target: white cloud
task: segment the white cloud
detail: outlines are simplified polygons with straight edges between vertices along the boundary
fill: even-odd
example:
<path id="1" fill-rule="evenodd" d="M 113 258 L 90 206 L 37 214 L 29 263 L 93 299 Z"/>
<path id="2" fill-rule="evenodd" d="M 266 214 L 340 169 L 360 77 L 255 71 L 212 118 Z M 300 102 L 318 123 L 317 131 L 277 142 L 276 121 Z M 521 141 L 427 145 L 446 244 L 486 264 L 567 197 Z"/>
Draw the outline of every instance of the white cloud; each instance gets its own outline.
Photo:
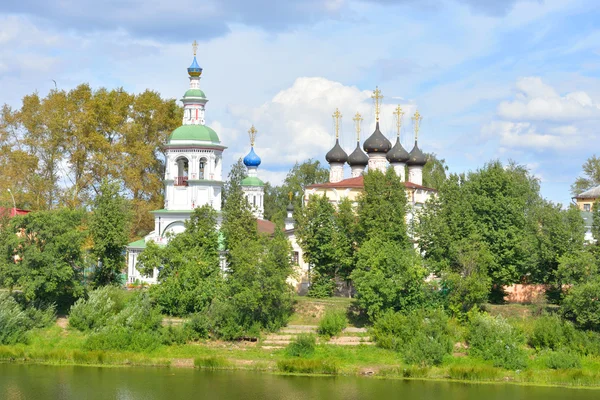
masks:
<path id="1" fill-rule="evenodd" d="M 519 80 L 516 85 L 518 92 L 515 100 L 501 102 L 498 108 L 498 115 L 504 119 L 513 120 L 552 120 L 554 121 L 582 119 L 600 119 L 600 104 L 593 101 L 587 93 L 582 91 L 573 92 L 569 93 L 564 96 L 560 96 L 552 87 L 546 84 L 538 77 L 526 77 Z"/>
<path id="2" fill-rule="evenodd" d="M 538 132 L 536 126 L 528 122 L 493 121 L 482 128 L 482 134 L 487 138 L 498 137 L 501 145 L 511 148 L 526 148 L 536 150 L 541 150 L 552 149 L 557 150 L 571 147 L 575 147 L 583 142 L 581 137 L 574 137 L 569 133 L 561 135 L 542 133 Z M 568 140 L 563 136 L 571 136 Z"/>
<path id="3" fill-rule="evenodd" d="M 374 129 L 373 105 L 370 90 L 362 90 L 320 77 L 304 77 L 296 79 L 292 86 L 279 92 L 269 101 L 257 107 L 231 106 L 229 110 L 237 125 L 239 132 L 254 124 L 258 131 L 255 149 L 265 163 L 276 167 L 287 166 L 297 161 L 301 162 L 309 158 L 322 159 L 334 142 L 334 124 L 331 116 L 337 107 L 343 115 L 340 134 L 340 142 L 347 152 L 352 151 L 356 143 L 353 117 L 357 111 L 363 116 L 361 143 Z M 393 111 L 397 105 L 383 104 L 381 112 L 381 129 L 391 140 L 394 128 Z M 415 105 L 403 103 L 402 107 L 405 111 L 404 124 L 410 121 L 409 116 L 415 111 Z M 242 145 L 234 156 L 240 154 L 249 146 L 242 141 Z"/>

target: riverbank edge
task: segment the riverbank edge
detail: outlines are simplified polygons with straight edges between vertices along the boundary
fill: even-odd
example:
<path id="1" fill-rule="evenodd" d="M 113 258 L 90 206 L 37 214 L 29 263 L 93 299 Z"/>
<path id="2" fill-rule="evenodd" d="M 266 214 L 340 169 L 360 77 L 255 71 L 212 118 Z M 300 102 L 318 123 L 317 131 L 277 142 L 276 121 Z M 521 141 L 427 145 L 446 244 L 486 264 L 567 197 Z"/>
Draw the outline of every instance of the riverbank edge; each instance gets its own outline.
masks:
<path id="1" fill-rule="evenodd" d="M 135 354 L 134 358 L 128 357 L 119 360 L 107 360 L 101 363 L 94 363 L 78 362 L 72 359 L 48 360 L 29 358 L 12 358 L 0 357 L 0 363 L 9 364 L 108 368 L 166 368 L 220 371 L 247 371 L 285 376 L 328 377 L 355 377 L 371 379 L 382 379 L 433 382 L 441 382 L 475 384 L 513 385 L 535 387 L 545 387 L 594 390 L 600 390 L 600 380 L 594 385 L 580 385 L 562 382 L 538 382 L 531 380 L 513 380 L 510 376 L 499 379 L 458 379 L 445 376 L 404 376 L 393 371 L 435 370 L 435 372 L 448 374 L 449 367 L 430 367 L 424 368 L 412 366 L 377 366 L 384 374 L 368 373 L 374 369 L 356 366 L 331 373 L 308 372 L 310 373 L 287 372 L 277 369 L 276 362 L 269 362 L 259 361 L 253 364 L 251 360 L 244 360 L 222 357 L 200 357 L 196 359 L 184 359 L 195 361 L 191 363 L 183 364 L 177 362 L 181 358 L 149 358 L 140 354 Z M 223 365 L 203 366 L 197 366 L 198 359 L 207 361 L 216 360 L 216 364 L 223 363 Z M 539 376 L 556 370 L 545 369 L 543 370 L 528 370 L 530 374 Z M 503 375 L 510 375 L 516 372 L 496 368 L 497 372 L 503 372 Z M 584 374 L 587 372 L 583 369 L 574 369 L 572 370 L 560 370 Z M 115 352 L 104 352 L 108 355 L 113 356 L 121 353 Z M 0 346 L 4 350 L 12 346 Z M 479 366 L 475 365 L 469 368 L 475 369 Z M 241 361 L 251 363 L 237 364 Z"/>

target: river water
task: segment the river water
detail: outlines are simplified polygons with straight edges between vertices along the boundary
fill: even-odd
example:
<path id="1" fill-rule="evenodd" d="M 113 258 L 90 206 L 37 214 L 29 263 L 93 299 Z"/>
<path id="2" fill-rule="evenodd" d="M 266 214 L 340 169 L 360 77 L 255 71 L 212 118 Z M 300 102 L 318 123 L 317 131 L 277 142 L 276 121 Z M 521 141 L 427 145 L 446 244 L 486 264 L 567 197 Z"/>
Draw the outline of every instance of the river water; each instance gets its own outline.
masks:
<path id="1" fill-rule="evenodd" d="M 355 377 L 315 377 L 281 376 L 255 372 L 235 371 L 222 371 L 214 372 L 188 369 L 150 368 L 112 368 L 0 364 L 0 400 L 106 400 L 110 399 L 127 400 L 176 400 L 180 399 L 261 400 L 281 399 L 286 400 L 359 400 L 378 399 L 471 400 L 584 400 L 600 399 L 600 391 L 594 390 L 532 387 L 503 384 L 471 384 L 406 380 L 389 380 Z"/>

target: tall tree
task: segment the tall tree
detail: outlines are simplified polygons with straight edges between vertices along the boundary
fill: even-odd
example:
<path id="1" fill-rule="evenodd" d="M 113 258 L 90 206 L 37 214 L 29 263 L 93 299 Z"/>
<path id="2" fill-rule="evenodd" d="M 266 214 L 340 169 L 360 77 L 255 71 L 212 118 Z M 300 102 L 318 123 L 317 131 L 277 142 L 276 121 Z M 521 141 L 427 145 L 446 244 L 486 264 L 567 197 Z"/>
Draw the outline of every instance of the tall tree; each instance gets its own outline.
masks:
<path id="1" fill-rule="evenodd" d="M 89 228 L 93 243 L 92 254 L 99 263 L 94 275 L 94 285 L 99 286 L 111 284 L 117 284 L 119 280 L 119 274 L 125 267 L 125 258 L 123 250 L 129 238 L 131 215 L 129 204 L 119 193 L 119 185 L 104 179 L 99 189 L 99 193 L 94 200 L 94 208 L 90 219 Z"/>
<path id="2" fill-rule="evenodd" d="M 571 192 L 573 196 L 575 196 L 587 190 L 600 185 L 600 158 L 595 155 L 593 155 L 585 161 L 582 167 L 584 175 L 577 178 L 575 182 L 571 186 Z"/>
<path id="3" fill-rule="evenodd" d="M 226 202 L 228 195 L 235 192 L 240 189 L 240 184 L 243 179 L 247 177 L 247 169 L 243 162 L 242 158 L 239 158 L 236 163 L 231 166 L 231 169 L 228 175 L 228 179 L 225 183 L 222 195 L 222 205 L 224 206 Z"/>
<path id="4" fill-rule="evenodd" d="M 445 159 L 438 159 L 434 153 L 426 153 L 427 162 L 423 168 L 423 186 L 432 188 L 437 189 L 442 185 L 445 180 L 447 175 L 448 167 L 446 164 Z"/>

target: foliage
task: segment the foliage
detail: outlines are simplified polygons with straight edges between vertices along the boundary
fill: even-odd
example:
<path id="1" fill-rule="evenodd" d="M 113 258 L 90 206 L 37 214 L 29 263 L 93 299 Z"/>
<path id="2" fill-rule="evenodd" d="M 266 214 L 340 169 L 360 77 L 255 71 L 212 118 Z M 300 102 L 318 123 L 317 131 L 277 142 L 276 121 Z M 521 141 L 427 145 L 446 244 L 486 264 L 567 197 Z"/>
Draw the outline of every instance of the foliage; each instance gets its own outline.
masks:
<path id="1" fill-rule="evenodd" d="M 427 162 L 423 168 L 423 186 L 431 188 L 438 189 L 442 185 L 446 178 L 448 167 L 446 164 L 445 159 L 438 159 L 434 153 L 426 153 Z"/>
<path id="2" fill-rule="evenodd" d="M 559 350 L 559 349 L 568 347 L 573 341 L 575 334 L 575 329 L 571 322 L 562 320 L 558 315 L 545 315 L 539 318 L 538 318 L 533 321 L 533 330 L 528 340 L 528 344 L 532 347 L 539 350 L 544 349 Z"/>
<path id="3" fill-rule="evenodd" d="M 181 124 L 182 110 L 173 99 L 163 100 L 157 92 L 147 91 L 136 95 L 128 93 L 121 88 L 109 90 L 102 88 L 94 90 L 87 84 L 81 84 L 70 91 L 52 90 L 44 99 L 36 93 L 24 97 L 20 109 L 15 109 L 5 106 L 0 111 L 0 123 L 6 131 L 16 133 L 3 136 L 0 151 L 3 187 L 12 187 L 17 205 L 23 208 L 35 210 L 46 210 L 64 206 L 75 208 L 92 203 L 104 179 L 121 182 L 132 203 L 134 235 L 143 235 L 153 228 L 153 218 L 147 211 L 160 207 L 163 201 L 161 192 L 164 167 L 164 144 L 172 130 Z"/>
<path id="4" fill-rule="evenodd" d="M 105 286 L 97 289 L 89 293 L 88 299 L 80 298 L 71 308 L 69 314 L 69 325 L 77 330 L 84 331 L 98 330 L 106 325 L 109 319 L 113 317 L 121 311 L 125 306 L 125 291 L 117 287 Z"/>
<path id="5" fill-rule="evenodd" d="M 236 163 L 231 166 L 231 169 L 228 175 L 228 178 L 224 185 L 222 196 L 222 207 L 224 207 L 226 203 L 229 194 L 241 190 L 240 184 L 243 179 L 247 177 L 247 171 L 246 167 L 243 162 L 242 158 L 239 158 Z"/>
<path id="6" fill-rule="evenodd" d="M 41 328 L 49 325 L 55 320 L 55 312 L 54 307 L 48 307 L 45 309 L 37 309 L 33 307 L 22 307 L 8 292 L 0 292 L 0 344 L 6 345 L 27 342 L 28 337 L 27 335 L 30 330 L 34 328 Z"/>
<path id="7" fill-rule="evenodd" d="M 19 287 L 27 300 L 56 305 L 60 308 L 71 305 L 75 298 L 83 295 L 82 274 L 84 259 L 83 245 L 86 235 L 84 228 L 83 212 L 65 209 L 55 211 L 37 212 L 13 218 L 1 228 L 4 232 L 0 237 L 3 242 L 0 257 L 0 285 L 8 288 Z"/>
<path id="8" fill-rule="evenodd" d="M 214 298 L 222 294 L 223 280 L 219 265 L 219 234 L 216 227 L 216 213 L 210 206 L 206 205 L 195 209 L 189 220 L 185 221 L 185 231 L 172 238 L 167 245 L 163 247 L 150 243 L 138 259 L 138 268 L 142 273 L 149 274 L 155 269 L 159 269 L 158 280 L 160 284 L 152 286 L 150 290 L 153 297 L 164 312 L 171 315 L 185 315 L 206 310 Z"/>
<path id="9" fill-rule="evenodd" d="M 443 357 L 451 352 L 453 347 L 452 337 L 448 323 L 448 318 L 443 311 L 439 310 L 417 310 L 406 313 L 394 312 L 389 310 L 376 319 L 373 326 L 372 335 L 378 346 L 400 352 L 407 363 L 421 365 L 438 365 L 442 363 Z"/>
<path id="10" fill-rule="evenodd" d="M 561 309 L 562 314 L 565 318 L 574 322 L 578 328 L 600 331 L 600 303 L 598 300 L 600 297 L 600 278 L 595 279 L 575 285 L 570 288 L 563 301 Z"/>
<path id="11" fill-rule="evenodd" d="M 314 334 L 301 333 L 296 336 L 289 344 L 286 348 L 286 354 L 291 357 L 306 357 L 310 356 L 314 353 L 316 345 L 316 338 Z"/>
<path id="12" fill-rule="evenodd" d="M 556 275 L 559 282 L 565 284 L 574 284 L 588 282 L 598 276 L 598 266 L 596 258 L 592 252 L 588 250 L 581 250 L 579 251 L 565 254 L 559 258 L 559 263 Z"/>
<path id="13" fill-rule="evenodd" d="M 208 357 L 198 357 L 194 359 L 194 366 L 197 368 L 208 369 L 212 370 L 226 368 L 230 366 L 230 363 L 225 359 L 221 357 L 215 356 L 210 356 Z"/>
<path id="14" fill-rule="evenodd" d="M 277 360 L 277 366 L 278 370 L 288 373 L 318 374 L 329 374 L 333 375 L 337 374 L 339 368 L 335 362 L 328 360 L 297 359 L 285 359 L 283 360 Z"/>
<path id="15" fill-rule="evenodd" d="M 348 322 L 345 312 L 332 310 L 327 310 L 319 322 L 318 328 L 317 330 L 318 334 L 328 337 L 338 336 L 347 326 Z"/>
<path id="16" fill-rule="evenodd" d="M 104 180 L 100 186 L 99 194 L 94 198 L 94 208 L 88 225 L 93 243 L 91 254 L 101 263 L 94 273 L 94 285 L 99 286 L 110 284 L 117 284 L 119 280 L 119 273 L 123 270 L 125 263 L 124 248 L 128 242 L 130 227 L 130 214 L 129 205 L 119 193 L 119 187 L 117 183 Z"/>
<path id="17" fill-rule="evenodd" d="M 587 190 L 600 185 L 600 158 L 595 155 L 593 155 L 584 162 L 582 168 L 584 175 L 577 178 L 575 182 L 571 186 L 571 194 L 575 196 Z"/>
<path id="18" fill-rule="evenodd" d="M 357 291 L 357 297 L 360 307 L 365 310 L 370 319 L 374 320 L 379 314 L 389 309 L 396 311 L 412 309 L 419 306 L 423 298 L 423 281 L 427 273 L 421 263 L 421 259 L 410 247 L 375 236 L 364 243 L 358 253 L 358 260 L 356 268 L 351 276 Z"/>
<path id="19" fill-rule="evenodd" d="M 286 215 L 286 207 L 289 202 L 289 193 L 292 193 L 293 197 L 292 201 L 295 210 L 299 211 L 302 207 L 302 197 L 307 186 L 314 184 L 329 182 L 329 170 L 325 167 L 317 160 L 308 159 L 302 163 L 296 163 L 288 173 L 281 186 L 276 186 L 266 185 L 265 189 L 264 208 L 264 215 L 265 219 L 275 222 L 283 222 Z"/>
<path id="20" fill-rule="evenodd" d="M 467 341 L 469 345 L 469 355 L 492 361 L 494 366 L 515 370 L 525 368 L 527 364 L 527 355 L 523 347 L 524 341 L 524 336 L 502 316 L 493 317 L 485 314 L 472 313 L 468 326 Z"/>
<path id="21" fill-rule="evenodd" d="M 581 368 L 581 362 L 579 356 L 568 351 L 563 350 L 561 351 L 551 351 L 545 352 L 542 356 L 546 367 L 552 369 L 564 369 Z"/>

